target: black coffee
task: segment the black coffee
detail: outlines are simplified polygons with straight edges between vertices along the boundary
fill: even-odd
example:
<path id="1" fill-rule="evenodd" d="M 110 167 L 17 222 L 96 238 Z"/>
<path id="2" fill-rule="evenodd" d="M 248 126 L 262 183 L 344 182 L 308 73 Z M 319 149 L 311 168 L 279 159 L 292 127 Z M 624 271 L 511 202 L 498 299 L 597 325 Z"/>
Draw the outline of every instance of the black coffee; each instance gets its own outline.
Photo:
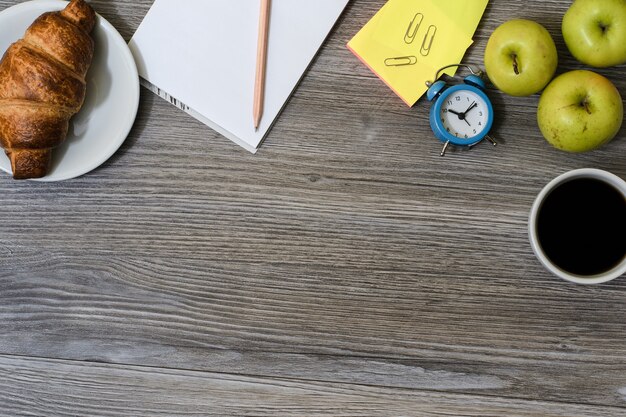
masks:
<path id="1" fill-rule="evenodd" d="M 562 184 L 549 193 L 540 208 L 537 220 L 537 233 L 539 242 L 548 258 L 555 264 L 564 270 L 577 275 L 593 275 L 608 271 L 622 261 L 626 254 L 626 200 L 617 189 L 602 181 L 588 178 L 572 179 Z"/>

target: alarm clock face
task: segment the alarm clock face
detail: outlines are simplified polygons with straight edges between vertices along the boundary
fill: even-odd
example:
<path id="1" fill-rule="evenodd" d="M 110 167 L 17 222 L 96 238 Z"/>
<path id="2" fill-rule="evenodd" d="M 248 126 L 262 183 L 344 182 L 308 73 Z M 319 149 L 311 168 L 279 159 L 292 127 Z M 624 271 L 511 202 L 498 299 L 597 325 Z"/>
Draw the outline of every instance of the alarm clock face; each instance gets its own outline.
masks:
<path id="1" fill-rule="evenodd" d="M 458 89 L 449 93 L 446 97 L 441 97 L 442 102 L 439 115 L 442 126 L 449 135 L 462 140 L 480 136 L 489 125 L 490 116 L 490 107 L 483 96 L 470 89 Z"/>

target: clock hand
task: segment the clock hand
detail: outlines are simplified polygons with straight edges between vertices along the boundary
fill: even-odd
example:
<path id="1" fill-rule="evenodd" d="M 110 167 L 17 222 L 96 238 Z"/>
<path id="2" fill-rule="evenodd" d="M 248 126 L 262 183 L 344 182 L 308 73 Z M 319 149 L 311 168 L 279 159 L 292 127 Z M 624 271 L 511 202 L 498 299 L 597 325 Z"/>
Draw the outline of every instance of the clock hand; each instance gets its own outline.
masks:
<path id="1" fill-rule="evenodd" d="M 457 115 L 460 120 L 464 120 L 468 125 L 468 126 L 472 126 L 471 125 L 467 120 L 465 117 L 465 113 L 468 111 L 464 112 L 458 112 L 454 110 L 450 109 L 448 109 L 448 112 Z"/>
<path id="2" fill-rule="evenodd" d="M 473 102 L 465 111 L 464 113 L 463 111 L 463 115 L 464 115 L 474 108 L 477 107 L 477 103 L 475 102 Z"/>

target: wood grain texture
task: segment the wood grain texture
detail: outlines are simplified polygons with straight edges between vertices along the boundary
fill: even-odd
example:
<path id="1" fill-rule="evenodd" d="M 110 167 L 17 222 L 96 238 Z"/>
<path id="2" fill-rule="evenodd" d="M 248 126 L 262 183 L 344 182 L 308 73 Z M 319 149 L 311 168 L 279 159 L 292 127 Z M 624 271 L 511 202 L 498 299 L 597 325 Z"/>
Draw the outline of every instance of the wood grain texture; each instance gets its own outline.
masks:
<path id="1" fill-rule="evenodd" d="M 553 177 L 572 168 L 599 167 L 626 178 L 626 127 L 612 142 L 597 151 L 573 155 L 554 150 L 542 138 L 535 121 L 538 96 L 514 98 L 488 88 L 498 113 L 493 133 L 501 146 L 480 145 L 471 151 L 453 150 L 443 159 L 428 124 L 428 102 L 421 101 L 410 109 L 345 48 L 345 44 L 385 2 L 381 0 L 356 0 L 350 3 L 258 153 L 253 156 L 143 88 L 137 121 L 122 148 L 100 168 L 80 178 L 57 183 L 17 182 L 1 175 L 0 268 L 0 414 L 67 415 L 562 415 L 609 416 L 626 415 L 626 279 L 590 287 L 567 284 L 548 274 L 533 256 L 527 237 L 527 216 L 536 194 Z M 560 20 L 570 1 L 518 2 L 491 0 L 465 61 L 481 63 L 488 36 L 499 24 L 513 17 L 531 18 L 547 26 L 560 52 L 559 72 L 584 67 L 568 55 L 560 31 Z M 131 2 L 96 0 L 89 2 L 129 40 L 149 8 L 151 0 Z M 625 65 L 601 70 L 626 98 Z M 0 10 L 19 2 L 0 0 Z"/>
<path id="2" fill-rule="evenodd" d="M 459 395 L 436 392 L 420 392 L 364 385 L 306 382 L 291 379 L 225 375 L 203 372 L 96 364 L 92 365 L 67 361 L 13 358 L 0 356 L 0 399 L 5 405 L 3 411 L 9 415 L 28 414 L 71 416 L 77 415 L 110 416 L 119 415 L 120 411 L 134 415 L 165 416 L 193 415 L 214 416 L 232 415 L 251 416 L 275 416 L 277 411 L 283 416 L 346 416 L 361 415 L 384 416 L 465 416 L 498 417 L 504 415 L 563 417 L 581 413 L 589 417 L 612 417 L 623 410 L 605 406 L 595 407 L 589 406 L 477 396 Z M 38 397 L 36 404 L 29 401 L 33 397 Z"/>

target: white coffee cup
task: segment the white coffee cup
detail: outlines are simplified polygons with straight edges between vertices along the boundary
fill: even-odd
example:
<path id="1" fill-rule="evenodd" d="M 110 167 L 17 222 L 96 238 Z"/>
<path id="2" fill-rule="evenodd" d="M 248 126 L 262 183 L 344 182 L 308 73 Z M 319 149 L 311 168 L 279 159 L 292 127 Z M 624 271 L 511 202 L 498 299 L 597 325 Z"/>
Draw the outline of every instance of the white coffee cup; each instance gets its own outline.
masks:
<path id="1" fill-rule="evenodd" d="M 605 271 L 591 275 L 578 275 L 565 270 L 554 263 L 546 254 L 539 239 L 537 226 L 538 222 L 538 218 L 544 202 L 549 195 L 557 188 L 567 182 L 575 179 L 588 178 L 602 181 L 611 186 L 622 194 L 626 200 L 626 181 L 612 173 L 603 170 L 591 168 L 583 168 L 569 171 L 562 174 L 552 180 L 540 191 L 533 204 L 530 212 L 528 226 L 531 246 L 536 256 L 546 269 L 555 275 L 565 280 L 582 284 L 594 284 L 606 282 L 616 278 L 626 273 L 626 255 L 613 267 Z M 626 235 L 622 237 L 626 239 Z"/>

